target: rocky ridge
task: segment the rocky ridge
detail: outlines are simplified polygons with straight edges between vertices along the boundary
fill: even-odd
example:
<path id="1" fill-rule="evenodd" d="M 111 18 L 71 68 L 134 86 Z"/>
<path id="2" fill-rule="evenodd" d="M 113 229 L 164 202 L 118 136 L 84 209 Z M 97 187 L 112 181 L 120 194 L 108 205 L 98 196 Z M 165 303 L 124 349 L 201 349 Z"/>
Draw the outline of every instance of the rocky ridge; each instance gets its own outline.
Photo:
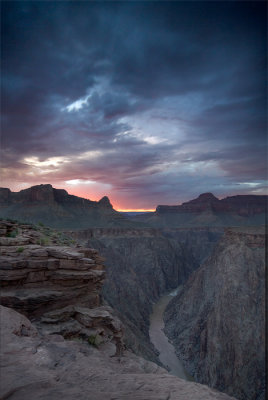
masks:
<path id="1" fill-rule="evenodd" d="M 205 227 L 248 226 L 265 225 L 265 214 L 267 210 L 268 196 L 254 195 L 240 195 L 227 197 L 220 200 L 211 193 L 203 193 L 197 198 L 179 205 L 170 206 L 166 205 L 159 205 L 154 213 L 143 214 L 132 218 L 134 220 L 139 221 L 154 227 L 168 228 L 183 227 Z"/>
<path id="2" fill-rule="evenodd" d="M 0 394 L 2 399 L 22 400 L 32 398 L 46 400 L 70 399 L 80 398 L 94 400 L 130 399 L 135 400 L 153 399 L 158 400 L 170 399 L 183 400 L 230 400 L 227 395 L 215 391 L 203 385 L 187 382 L 169 375 L 166 371 L 155 364 L 144 360 L 125 350 L 122 340 L 122 323 L 114 316 L 111 308 L 102 305 L 100 291 L 104 277 L 103 260 L 95 250 L 76 245 L 70 246 L 40 244 L 42 232 L 34 230 L 29 226 L 5 221 L 1 221 L 0 228 L 1 262 L 0 267 L 3 286 L 1 293 L 1 302 L 4 306 L 0 306 L 1 330 L 1 353 L 2 369 Z"/>
<path id="3" fill-rule="evenodd" d="M 19 192 L 12 192 L 7 188 L 0 188 L 0 217 L 5 218 L 10 218 L 25 222 L 36 223 L 41 222 L 51 227 L 59 229 L 79 229 L 91 227 L 116 226 L 135 226 L 135 223 L 129 221 L 120 213 L 114 210 L 107 196 L 104 196 L 99 202 L 89 200 L 68 194 L 66 190 L 54 188 L 49 184 L 34 186 Z"/>
<path id="4" fill-rule="evenodd" d="M 159 205 L 156 210 L 156 213 L 160 214 L 165 212 L 180 213 L 192 213 L 203 212 L 211 210 L 217 212 L 232 212 L 237 214 L 241 216 L 248 216 L 256 214 L 260 214 L 265 212 L 267 205 L 267 200 L 268 196 L 262 195 L 242 195 L 230 196 L 220 200 L 211 193 L 203 193 L 197 198 L 190 201 L 186 202 L 181 205 L 173 206 L 163 206 Z"/>
<path id="5" fill-rule="evenodd" d="M 226 230 L 225 234 L 215 248 L 213 253 L 201 267 L 193 273 L 180 293 L 170 303 L 165 314 L 166 332 L 174 344 L 185 367 L 196 380 L 236 397 L 241 400 L 261 400 L 265 398 L 265 330 L 264 323 L 265 301 L 265 278 L 264 253 L 265 237 L 264 230 L 260 228 L 233 228 Z"/>

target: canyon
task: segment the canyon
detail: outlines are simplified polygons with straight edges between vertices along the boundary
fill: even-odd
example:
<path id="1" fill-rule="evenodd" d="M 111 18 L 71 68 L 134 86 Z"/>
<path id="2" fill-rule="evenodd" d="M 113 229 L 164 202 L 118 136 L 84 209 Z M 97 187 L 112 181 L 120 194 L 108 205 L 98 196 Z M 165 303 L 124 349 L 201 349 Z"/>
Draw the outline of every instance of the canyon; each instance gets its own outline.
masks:
<path id="1" fill-rule="evenodd" d="M 90 353 L 101 358 L 105 376 L 110 367 L 120 375 L 126 373 L 121 361 L 139 373 L 155 373 L 168 375 L 149 336 L 150 320 L 155 302 L 180 285 L 181 290 L 168 305 L 165 315 L 165 332 L 172 342 L 188 373 L 198 382 L 206 384 L 240 400 L 262 400 L 264 392 L 263 338 L 264 334 L 263 320 L 264 282 L 263 268 L 264 260 L 264 234 L 260 227 L 264 224 L 267 196 L 235 196 L 220 200 L 208 193 L 180 206 L 158 206 L 155 213 L 139 215 L 127 219 L 113 209 L 107 196 L 98 202 L 77 198 L 47 185 L 39 185 L 14 195 L 5 189 L 0 190 L 0 217 L 13 216 L 12 211 L 16 210 L 16 218 L 31 222 L 34 214 L 35 227 L 8 220 L 0 242 L 4 268 L 2 272 L 5 281 L 2 304 L 24 314 L 41 336 L 53 341 L 55 336 L 64 338 L 61 346 L 84 346 L 90 341 L 96 346 L 90 346 Z M 154 392 L 155 399 L 183 399 L 182 392 L 176 392 L 173 382 L 162 379 L 165 394 Z M 133 390 L 131 399 L 149 399 L 149 394 L 137 394 L 132 383 L 128 383 Z M 197 391 L 190 392 L 186 398 L 199 399 Z M 168 381 L 172 388 L 169 396 L 164 383 Z M 121 359 L 118 368 L 114 357 L 110 359 L 111 354 Z M 15 238 L 10 237 L 15 228 L 20 233 Z M 47 297 L 41 293 L 45 283 Z M 243 319 L 240 312 L 236 314 L 238 305 L 243 312 Z M 209 399 L 211 395 L 206 392 L 203 399 Z M 186 385 L 199 385 L 188 381 Z M 46 217 L 51 209 L 51 219 Z M 235 224 L 237 228 L 225 228 Z M 247 346 L 253 349 L 247 354 Z M 23 252 L 17 252 L 23 246 Z"/>
<path id="2" fill-rule="evenodd" d="M 149 338 L 149 321 L 154 301 L 171 289 L 186 281 L 193 270 L 199 265 L 186 248 L 178 242 L 163 236 L 159 230 L 153 229 L 114 229 L 88 230 L 71 233 L 84 247 L 95 247 L 105 259 L 106 271 L 106 278 L 103 288 L 103 295 L 105 299 L 119 314 L 124 323 L 127 343 L 129 347 L 133 349 L 135 353 L 146 357 L 150 360 L 157 361 L 156 355 Z"/>
<path id="3" fill-rule="evenodd" d="M 170 375 L 162 368 L 126 350 L 123 340 L 123 327 L 111 308 L 102 304 L 100 292 L 104 276 L 103 260 L 94 249 L 86 248 L 71 242 L 72 246 L 66 246 L 67 237 L 58 241 L 54 231 L 29 225 L 2 220 L 0 224 L 0 239 L 1 247 L 0 270 L 3 287 L 1 293 L 0 317 L 1 321 L 1 398 L 14 400 L 39 399 L 61 399 L 88 398 L 92 400 L 115 399 L 151 400 L 177 399 L 186 400 L 190 398 L 198 400 L 232 400 L 229 396 L 199 384 L 186 381 Z M 44 245 L 40 242 L 45 232 L 50 239 L 50 243 Z"/>

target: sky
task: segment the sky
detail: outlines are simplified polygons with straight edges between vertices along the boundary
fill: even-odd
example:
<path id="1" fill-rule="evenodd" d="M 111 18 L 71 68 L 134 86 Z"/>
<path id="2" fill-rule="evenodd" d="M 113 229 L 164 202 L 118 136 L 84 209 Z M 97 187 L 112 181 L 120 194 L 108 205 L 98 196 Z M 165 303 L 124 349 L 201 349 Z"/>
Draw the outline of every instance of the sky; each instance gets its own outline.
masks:
<path id="1" fill-rule="evenodd" d="M 266 3 L 257 1 L 186 1 L 101 2 L 79 1 L 2 1 L 2 35 L 1 52 L 2 64 L 1 97 L 2 101 L 1 152 L 1 186 L 16 191 L 35 185 L 49 183 L 56 188 L 64 188 L 71 194 L 95 200 L 107 195 L 115 208 L 122 210 L 154 209 L 159 204 L 178 204 L 196 197 L 201 193 L 211 192 L 219 198 L 239 194 L 267 194 L 266 71 Z"/>

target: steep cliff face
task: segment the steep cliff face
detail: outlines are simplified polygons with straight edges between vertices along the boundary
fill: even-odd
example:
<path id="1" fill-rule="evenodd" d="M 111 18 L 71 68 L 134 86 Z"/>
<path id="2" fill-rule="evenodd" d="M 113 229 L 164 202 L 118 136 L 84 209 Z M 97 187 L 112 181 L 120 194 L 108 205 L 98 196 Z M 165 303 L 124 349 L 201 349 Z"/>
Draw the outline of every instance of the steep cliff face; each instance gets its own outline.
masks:
<path id="1" fill-rule="evenodd" d="M 223 234 L 224 232 L 224 228 L 200 227 L 194 228 L 167 228 L 162 230 L 164 236 L 172 239 L 176 241 L 182 245 L 191 256 L 191 257 L 197 264 L 201 265 L 212 252 L 215 246 Z"/>
<path id="2" fill-rule="evenodd" d="M 156 355 L 149 338 L 149 317 L 152 311 L 152 303 L 158 300 L 161 295 L 184 282 L 195 268 L 199 265 L 188 251 L 180 243 L 165 237 L 158 229 L 117 229 L 93 229 L 75 233 L 75 237 L 90 247 L 96 248 L 105 259 L 106 268 L 106 278 L 103 288 L 103 296 L 110 305 L 119 312 L 125 326 L 127 344 L 137 353 L 155 361 L 157 360 Z"/>
<path id="3" fill-rule="evenodd" d="M 0 217 L 7 218 L 17 219 L 24 222 L 36 223 L 41 222 L 47 225 L 55 228 L 74 229 L 79 229 L 91 227 L 114 226 L 131 226 L 136 224 L 130 222 L 121 214 L 114 210 L 107 196 L 102 198 L 99 202 L 92 201 L 68 194 L 65 190 L 53 188 L 50 184 L 45 185 L 39 185 L 17 192 L 12 192 L 6 188 L 0 188 Z"/>
<path id="4" fill-rule="evenodd" d="M 44 232 L 25 224 L 0 221 L 0 272 L 2 284 L 1 297 L 0 315 L 1 323 L 0 337 L 1 376 L 0 399 L 26 400 L 30 399 L 59 400 L 63 398 L 69 400 L 89 398 L 93 400 L 132 399 L 140 400 L 187 399 L 204 400 L 231 400 L 231 398 L 202 385 L 188 382 L 169 375 L 164 369 L 125 350 L 122 340 L 122 324 L 114 315 L 114 311 L 101 303 L 100 291 L 104 276 L 103 260 L 95 250 L 75 245 L 71 246 L 62 246 L 62 238 L 58 241 L 51 236 L 54 245 L 40 244 Z"/>
<path id="5" fill-rule="evenodd" d="M 236 397 L 241 400 L 260 400 L 265 398 L 264 336 L 265 280 L 264 255 L 264 232 L 259 228 L 237 228 L 227 230 L 224 236 L 215 249 L 213 253 L 201 267 L 193 273 L 181 292 L 169 305 L 165 314 L 166 332 L 173 342 L 185 366 L 198 382 L 202 382 Z"/>

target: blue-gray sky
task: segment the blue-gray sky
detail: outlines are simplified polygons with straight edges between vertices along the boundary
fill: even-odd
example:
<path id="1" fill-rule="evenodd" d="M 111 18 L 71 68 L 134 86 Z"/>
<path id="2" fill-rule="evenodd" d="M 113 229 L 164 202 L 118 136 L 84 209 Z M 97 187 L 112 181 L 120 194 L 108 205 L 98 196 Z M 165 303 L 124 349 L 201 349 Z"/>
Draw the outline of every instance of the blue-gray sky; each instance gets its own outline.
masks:
<path id="1" fill-rule="evenodd" d="M 17 190 L 39 183 L 49 183 L 58 188 L 65 188 L 71 193 L 95 200 L 107 194 L 116 208 L 123 209 L 152 209 L 158 204 L 178 204 L 209 190 L 219 197 L 236 194 L 264 194 L 267 175 L 266 106 L 266 2 L 207 1 L 169 2 L 3 1 L 2 6 L 2 186 Z"/>

